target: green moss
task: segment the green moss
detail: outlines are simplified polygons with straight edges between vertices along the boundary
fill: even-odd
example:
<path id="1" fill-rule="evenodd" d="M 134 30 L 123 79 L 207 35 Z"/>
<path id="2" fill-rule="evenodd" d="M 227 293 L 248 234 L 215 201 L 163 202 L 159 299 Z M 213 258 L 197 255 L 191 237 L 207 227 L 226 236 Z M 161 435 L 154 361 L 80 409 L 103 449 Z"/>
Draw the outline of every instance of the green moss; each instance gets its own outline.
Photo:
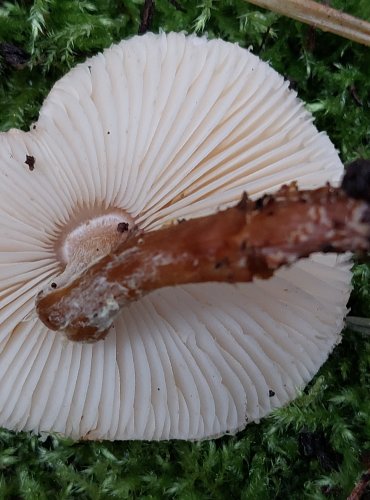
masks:
<path id="1" fill-rule="evenodd" d="M 155 498 L 206 499 L 231 498 L 257 499 L 276 498 L 345 498 L 365 465 L 365 459 L 370 450 L 370 340 L 345 330 L 343 341 L 310 385 L 294 403 L 277 411 L 259 425 L 252 425 L 237 436 L 201 443 L 76 443 L 57 437 L 41 438 L 24 433 L 17 434 L 4 430 L 0 431 L 0 498 L 46 499 Z M 189 0 L 173 2 L 157 0 L 152 29 L 197 31 L 254 47 L 254 51 L 290 80 L 315 116 L 318 129 L 327 130 L 345 162 L 359 156 L 369 157 L 370 123 L 369 103 L 370 89 L 370 57 L 368 49 L 252 6 L 242 0 Z M 36 120 L 41 103 L 55 81 L 77 62 L 121 39 L 137 32 L 143 2 L 138 0 L 98 0 L 94 1 L 54 0 L 21 0 L 17 3 L 5 2 L 0 6 L 0 41 L 14 44 L 28 53 L 29 61 L 22 69 L 3 54 L 0 63 L 0 130 L 16 127 L 27 129 L 32 121 Z M 364 264 L 355 268 L 353 308 L 357 314 L 370 315 L 370 267 Z M 369 0 L 336 0 L 331 3 L 356 15 L 370 19 Z"/>

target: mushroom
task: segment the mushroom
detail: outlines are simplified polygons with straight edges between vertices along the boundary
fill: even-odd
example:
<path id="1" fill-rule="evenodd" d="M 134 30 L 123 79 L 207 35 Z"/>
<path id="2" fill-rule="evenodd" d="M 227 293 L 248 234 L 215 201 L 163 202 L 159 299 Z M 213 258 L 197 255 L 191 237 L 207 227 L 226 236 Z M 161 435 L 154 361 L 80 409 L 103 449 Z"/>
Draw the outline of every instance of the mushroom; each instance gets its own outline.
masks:
<path id="1" fill-rule="evenodd" d="M 270 280 L 243 284 L 212 283 L 190 284 L 160 289 L 129 305 L 118 314 L 105 340 L 90 344 L 72 342 L 47 329 L 35 314 L 35 299 L 40 289 L 57 289 L 123 241 L 134 226 L 145 233 L 183 219 L 199 217 L 234 204 L 245 190 L 253 198 L 277 191 L 282 184 L 295 180 L 300 188 L 309 189 L 338 182 L 344 169 L 329 138 L 315 129 L 311 117 L 284 79 L 250 52 L 230 43 L 174 33 L 133 37 L 80 64 L 54 85 L 29 133 L 15 130 L 0 135 L 0 261 L 0 425 L 11 429 L 56 432 L 76 438 L 101 439 L 205 439 L 235 432 L 293 399 L 309 381 L 339 341 L 350 290 L 350 265 L 335 254 L 316 254 L 276 273 Z"/>

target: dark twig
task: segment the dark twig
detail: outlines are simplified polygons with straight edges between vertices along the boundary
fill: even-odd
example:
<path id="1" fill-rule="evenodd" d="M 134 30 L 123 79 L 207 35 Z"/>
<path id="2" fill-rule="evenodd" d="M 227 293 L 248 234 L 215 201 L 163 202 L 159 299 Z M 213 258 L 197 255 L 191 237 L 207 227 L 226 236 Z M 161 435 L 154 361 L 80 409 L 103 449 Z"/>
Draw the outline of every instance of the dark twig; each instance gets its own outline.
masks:
<path id="1" fill-rule="evenodd" d="M 145 0 L 143 9 L 141 17 L 141 22 L 139 27 L 138 34 L 143 34 L 147 32 L 151 27 L 152 22 L 154 14 L 155 4 L 154 0 Z"/>
<path id="2" fill-rule="evenodd" d="M 169 3 L 175 7 L 175 9 L 181 12 L 186 12 L 186 10 L 181 6 L 177 0 L 169 0 Z"/>
<path id="3" fill-rule="evenodd" d="M 370 470 L 366 471 L 368 472 L 363 473 L 360 479 L 356 485 L 355 486 L 355 487 L 347 498 L 347 500 L 361 500 L 370 482 Z"/>
<path id="4" fill-rule="evenodd" d="M 22 69 L 26 64 L 29 59 L 29 55 L 22 49 L 16 46 L 11 43 L 5 42 L 0 42 L 0 53 L 4 59 L 5 62 L 10 66 L 15 69 Z"/>
<path id="5" fill-rule="evenodd" d="M 312 53 L 314 52 L 316 44 L 316 30 L 313 26 L 309 26 L 308 28 L 307 35 L 306 47 L 309 52 Z"/>
<path id="6" fill-rule="evenodd" d="M 363 105 L 363 104 L 357 92 L 357 90 L 354 84 L 352 84 L 349 88 L 350 95 L 351 95 L 354 101 L 358 106 L 362 107 Z"/>
<path id="7" fill-rule="evenodd" d="M 259 54 L 264 50 L 266 43 L 267 40 L 270 34 L 271 29 L 271 25 L 270 27 L 269 25 L 263 36 L 262 40 L 258 49 L 257 52 Z"/>

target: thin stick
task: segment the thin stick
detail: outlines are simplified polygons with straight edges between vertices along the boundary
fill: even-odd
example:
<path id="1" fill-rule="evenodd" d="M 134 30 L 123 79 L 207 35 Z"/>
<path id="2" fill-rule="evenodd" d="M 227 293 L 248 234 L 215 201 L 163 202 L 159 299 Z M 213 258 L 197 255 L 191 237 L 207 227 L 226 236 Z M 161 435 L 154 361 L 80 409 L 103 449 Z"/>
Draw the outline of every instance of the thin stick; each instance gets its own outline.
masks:
<path id="1" fill-rule="evenodd" d="M 370 471 L 365 472 L 367 473 L 363 473 L 358 483 L 357 483 L 355 487 L 347 498 L 347 500 L 360 500 L 365 497 L 364 496 L 367 487 L 368 487 L 370 480 Z"/>
<path id="2" fill-rule="evenodd" d="M 154 14 L 155 6 L 154 0 L 145 0 L 144 5 L 141 16 L 141 20 L 138 32 L 139 35 L 145 34 L 150 29 L 152 22 Z"/>
<path id="3" fill-rule="evenodd" d="M 312 0 L 247 0 L 251 3 L 258 6 L 278 13 L 318 28 L 324 31 L 330 32 L 364 45 L 370 46 L 370 23 L 366 21 L 352 16 Z"/>
<path id="4" fill-rule="evenodd" d="M 122 307 L 150 292 L 163 287 L 189 283 L 210 282 L 247 282 L 256 277 L 268 278 L 281 266 L 290 264 L 317 251 L 328 252 L 364 251 L 370 249 L 370 207 L 368 203 L 349 198 L 343 190 L 326 187 L 311 191 L 300 191 L 293 185 L 283 187 L 278 193 L 253 202 L 244 197 L 237 206 L 209 216 L 187 221 L 155 231 L 141 234 L 133 234 L 110 254 L 88 268 L 71 283 L 57 290 L 50 288 L 37 298 L 37 311 L 41 320 L 51 329 L 65 331 L 69 340 L 94 341 L 104 338 L 115 316 Z M 356 178 L 349 177 L 347 184 L 348 189 L 356 196 L 359 191 Z"/>

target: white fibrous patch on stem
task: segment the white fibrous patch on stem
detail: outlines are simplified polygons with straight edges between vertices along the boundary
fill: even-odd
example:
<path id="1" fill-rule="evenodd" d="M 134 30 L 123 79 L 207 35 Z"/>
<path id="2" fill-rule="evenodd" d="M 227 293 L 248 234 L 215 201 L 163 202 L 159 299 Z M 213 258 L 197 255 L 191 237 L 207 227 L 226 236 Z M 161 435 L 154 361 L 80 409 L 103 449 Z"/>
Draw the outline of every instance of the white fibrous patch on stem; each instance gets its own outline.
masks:
<path id="1" fill-rule="evenodd" d="M 53 288 L 57 288 L 65 285 L 79 274 L 90 265 L 109 253 L 119 244 L 125 241 L 134 224 L 133 218 L 126 212 L 121 209 L 114 208 L 104 213 L 88 217 L 82 217 L 78 220 L 73 221 L 66 225 L 60 232 L 54 243 L 55 252 L 60 265 L 63 270 L 62 274 L 49 285 L 48 289 Z"/>

